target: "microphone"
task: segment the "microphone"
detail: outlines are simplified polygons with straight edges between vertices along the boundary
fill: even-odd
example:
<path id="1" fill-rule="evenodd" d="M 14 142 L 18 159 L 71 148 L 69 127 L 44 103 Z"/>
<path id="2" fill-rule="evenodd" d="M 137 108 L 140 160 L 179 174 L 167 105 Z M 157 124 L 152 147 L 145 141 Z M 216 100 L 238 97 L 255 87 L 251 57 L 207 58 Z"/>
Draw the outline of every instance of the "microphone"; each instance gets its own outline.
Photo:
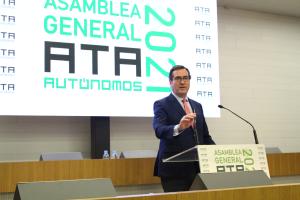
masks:
<path id="1" fill-rule="evenodd" d="M 233 114 L 247 123 L 252 127 L 253 131 L 254 138 L 255 140 L 255 144 L 259 144 L 255 128 L 254 127 L 250 122 L 240 116 L 229 109 L 221 105 L 219 105 L 217 106 L 221 109 L 223 109 L 227 110 Z"/>

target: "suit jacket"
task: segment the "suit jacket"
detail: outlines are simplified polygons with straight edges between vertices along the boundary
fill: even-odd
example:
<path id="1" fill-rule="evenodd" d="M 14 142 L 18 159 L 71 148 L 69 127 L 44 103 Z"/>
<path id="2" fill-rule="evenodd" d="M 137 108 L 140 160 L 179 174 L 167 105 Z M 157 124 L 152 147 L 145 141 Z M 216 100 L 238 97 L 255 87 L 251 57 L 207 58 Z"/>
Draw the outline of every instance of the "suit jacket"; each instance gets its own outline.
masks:
<path id="1" fill-rule="evenodd" d="M 198 162 L 168 163 L 163 163 L 162 159 L 172 156 L 197 145 L 195 136 L 194 135 L 194 131 L 192 127 L 187 128 L 181 133 L 177 136 L 173 136 L 174 132 L 174 126 L 178 124 L 183 116 L 185 115 L 185 111 L 176 98 L 172 93 L 170 95 L 154 103 L 154 111 L 153 126 L 156 136 L 156 137 L 160 139 L 159 149 L 156 160 L 154 168 L 154 175 L 162 177 L 178 177 L 193 176 L 199 173 L 199 167 Z M 208 128 L 203 114 L 203 110 L 201 104 L 193 100 L 189 99 L 189 102 L 192 108 L 197 114 L 196 121 L 196 126 L 199 140 L 199 144 L 215 144 L 210 135 L 209 134 Z"/>

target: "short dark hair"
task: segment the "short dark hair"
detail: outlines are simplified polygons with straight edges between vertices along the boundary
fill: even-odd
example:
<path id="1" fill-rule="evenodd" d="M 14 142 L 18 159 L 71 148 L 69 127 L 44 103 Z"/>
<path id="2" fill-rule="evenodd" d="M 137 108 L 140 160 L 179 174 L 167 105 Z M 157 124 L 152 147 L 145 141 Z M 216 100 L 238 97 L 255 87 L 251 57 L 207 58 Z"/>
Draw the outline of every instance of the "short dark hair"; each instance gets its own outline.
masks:
<path id="1" fill-rule="evenodd" d="M 183 69 L 187 70 L 188 74 L 188 75 L 191 79 L 190 71 L 185 66 L 181 65 L 177 65 L 173 66 L 170 70 L 169 75 L 169 81 L 172 81 L 173 79 L 173 72 L 177 70 Z"/>

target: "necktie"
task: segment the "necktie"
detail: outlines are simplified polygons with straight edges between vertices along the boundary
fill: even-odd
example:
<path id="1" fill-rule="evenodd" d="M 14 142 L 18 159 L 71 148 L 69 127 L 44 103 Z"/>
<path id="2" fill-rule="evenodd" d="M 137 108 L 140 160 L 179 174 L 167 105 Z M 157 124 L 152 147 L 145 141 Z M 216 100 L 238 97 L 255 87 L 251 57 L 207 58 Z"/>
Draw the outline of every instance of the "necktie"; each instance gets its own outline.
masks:
<path id="1" fill-rule="evenodd" d="M 187 99 L 184 99 L 182 100 L 184 109 L 186 113 L 187 114 L 192 113 L 188 102 Z"/>
<path id="2" fill-rule="evenodd" d="M 192 113 L 191 108 L 190 110 L 190 106 L 187 100 L 188 99 L 183 98 L 185 99 L 182 100 L 184 109 L 186 113 L 187 114 Z M 193 127 L 194 127 L 194 120 L 193 120 L 190 125 Z"/>

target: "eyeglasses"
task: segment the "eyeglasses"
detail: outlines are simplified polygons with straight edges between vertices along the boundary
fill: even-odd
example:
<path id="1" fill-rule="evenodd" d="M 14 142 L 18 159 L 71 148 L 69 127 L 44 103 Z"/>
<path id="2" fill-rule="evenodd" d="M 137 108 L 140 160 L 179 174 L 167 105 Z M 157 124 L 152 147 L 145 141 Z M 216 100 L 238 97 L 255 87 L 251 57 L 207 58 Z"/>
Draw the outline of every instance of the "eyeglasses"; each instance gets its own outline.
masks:
<path id="1" fill-rule="evenodd" d="M 178 82 L 184 81 L 185 82 L 190 80 L 191 78 L 191 76 L 181 76 L 183 77 L 179 76 L 177 76 L 172 79 Z"/>

